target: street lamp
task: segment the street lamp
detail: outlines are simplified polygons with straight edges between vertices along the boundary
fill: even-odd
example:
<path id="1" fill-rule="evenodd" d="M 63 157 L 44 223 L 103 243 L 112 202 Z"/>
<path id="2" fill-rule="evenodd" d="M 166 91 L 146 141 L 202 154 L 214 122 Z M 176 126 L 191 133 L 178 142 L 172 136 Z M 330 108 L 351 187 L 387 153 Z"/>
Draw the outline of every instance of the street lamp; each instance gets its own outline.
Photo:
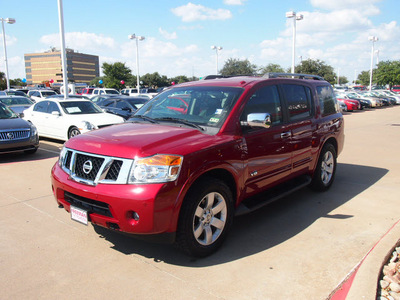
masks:
<path id="1" fill-rule="evenodd" d="M 303 15 L 301 14 L 296 14 L 296 12 L 292 11 L 288 11 L 290 12 L 286 12 L 286 17 L 289 18 L 293 18 L 293 29 L 292 54 L 292 63 L 291 72 L 294 73 L 295 67 L 295 49 L 296 31 L 296 21 L 299 21 L 303 19 Z"/>
<path id="2" fill-rule="evenodd" d="M 15 19 L 11 18 L 5 18 L 7 19 L 0 18 L 0 19 L 2 23 L 2 29 L 3 41 L 4 53 L 4 57 L 6 72 L 6 77 L 7 87 L 8 91 L 10 88 L 9 77 L 8 64 L 7 59 L 6 42 L 4 24 L 4 20 L 6 23 L 13 24 L 17 21 Z"/>
<path id="3" fill-rule="evenodd" d="M 134 34 L 128 36 L 129 39 L 135 39 L 136 41 L 136 56 L 137 80 L 137 91 L 139 95 L 140 93 L 140 88 L 139 71 L 139 54 L 138 41 L 144 40 L 146 38 L 143 36 L 137 36 Z"/>
<path id="4" fill-rule="evenodd" d="M 372 88 L 372 84 L 373 70 L 373 64 L 374 48 L 374 43 L 378 41 L 378 37 L 374 36 L 369 36 L 368 38 L 371 42 L 372 41 L 371 59 L 370 70 L 370 84 L 369 89 L 371 92 Z"/>
<path id="5" fill-rule="evenodd" d="M 211 46 L 211 49 L 216 51 L 216 76 L 218 73 L 218 51 L 222 50 L 223 48 L 220 46 Z"/>

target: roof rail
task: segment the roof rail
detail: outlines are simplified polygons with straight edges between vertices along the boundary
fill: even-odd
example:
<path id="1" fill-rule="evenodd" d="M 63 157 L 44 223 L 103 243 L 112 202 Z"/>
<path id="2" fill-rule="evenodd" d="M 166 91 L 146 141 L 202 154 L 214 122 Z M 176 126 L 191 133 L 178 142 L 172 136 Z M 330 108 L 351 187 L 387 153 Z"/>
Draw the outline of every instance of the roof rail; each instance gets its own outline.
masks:
<path id="1" fill-rule="evenodd" d="M 206 80 L 222 78 L 230 78 L 234 77 L 249 76 L 257 76 L 253 74 L 249 75 L 250 74 L 239 74 L 237 75 L 208 75 L 202 78 L 202 80 Z"/>
<path id="2" fill-rule="evenodd" d="M 270 72 L 272 73 L 267 73 L 262 77 L 266 78 L 270 78 L 287 77 L 296 77 L 300 79 L 307 79 L 320 80 L 324 80 L 324 78 L 320 76 L 316 75 L 305 74 L 291 73 L 280 73 Z"/>

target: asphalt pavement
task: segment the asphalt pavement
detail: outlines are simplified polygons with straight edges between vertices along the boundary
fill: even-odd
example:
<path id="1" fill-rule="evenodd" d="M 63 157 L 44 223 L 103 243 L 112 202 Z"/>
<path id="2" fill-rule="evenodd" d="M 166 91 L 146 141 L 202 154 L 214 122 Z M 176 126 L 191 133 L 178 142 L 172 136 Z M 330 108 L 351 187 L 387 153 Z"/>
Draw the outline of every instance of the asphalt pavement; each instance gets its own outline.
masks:
<path id="1" fill-rule="evenodd" d="M 177 251 L 172 246 L 154 244 L 134 239 L 100 228 L 73 222 L 66 211 L 58 208 L 52 194 L 50 179 L 50 169 L 57 159 L 62 142 L 42 140 L 38 152 L 33 155 L 16 154 L 0 156 L 0 299 L 109 299 L 289 299 L 327 299 L 357 267 L 357 272 L 347 295 L 348 299 L 376 299 L 373 290 L 357 286 L 357 280 L 378 283 L 376 270 L 382 263 L 385 255 L 399 238 L 398 222 L 400 217 L 399 195 L 400 179 L 400 161 L 398 157 L 400 146 L 400 106 L 345 114 L 345 147 L 339 158 L 335 182 L 328 192 L 316 193 L 306 188 L 254 213 L 236 218 L 231 232 L 222 248 L 212 256 L 202 259 L 192 259 Z M 371 259 L 376 267 L 362 271 L 368 266 L 367 259 Z M 362 289 L 364 298 L 359 298 L 354 289 Z"/>

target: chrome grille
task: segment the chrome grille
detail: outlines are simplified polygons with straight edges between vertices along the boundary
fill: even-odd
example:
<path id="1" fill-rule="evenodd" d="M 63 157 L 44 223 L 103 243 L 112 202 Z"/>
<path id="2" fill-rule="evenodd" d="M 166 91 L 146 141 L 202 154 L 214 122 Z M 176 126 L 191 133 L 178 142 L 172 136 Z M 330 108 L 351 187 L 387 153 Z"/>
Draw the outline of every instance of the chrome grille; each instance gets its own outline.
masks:
<path id="1" fill-rule="evenodd" d="M 6 130 L 0 130 L 0 141 L 20 140 L 29 138 L 30 136 L 30 129 L 28 128 L 23 128 L 25 129 Z"/>
<path id="2" fill-rule="evenodd" d="M 97 185 L 98 183 L 113 184 L 126 184 L 129 175 L 130 169 L 133 163 L 133 159 L 126 159 L 92 154 L 65 148 L 62 155 L 60 157 L 60 164 L 63 170 L 70 175 L 70 178 L 78 182 L 89 185 Z"/>

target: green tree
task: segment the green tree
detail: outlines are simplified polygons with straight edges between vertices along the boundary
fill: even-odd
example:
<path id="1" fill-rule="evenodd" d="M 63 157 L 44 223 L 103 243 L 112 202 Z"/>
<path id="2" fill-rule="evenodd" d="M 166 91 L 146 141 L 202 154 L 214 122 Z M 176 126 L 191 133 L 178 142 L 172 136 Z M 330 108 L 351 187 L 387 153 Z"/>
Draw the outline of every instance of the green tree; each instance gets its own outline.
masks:
<path id="1" fill-rule="evenodd" d="M 143 85 L 154 88 L 157 87 L 167 86 L 170 85 L 170 81 L 168 79 L 166 75 L 161 76 L 158 72 L 151 73 L 153 74 L 148 73 L 140 77 L 140 80 L 143 81 Z"/>
<path id="2" fill-rule="evenodd" d="M 271 63 L 266 66 L 261 68 L 259 71 L 260 74 L 263 75 L 267 73 L 283 73 L 285 72 L 283 68 L 278 64 Z"/>
<path id="3" fill-rule="evenodd" d="M 327 65 L 324 61 L 308 59 L 307 60 L 303 60 L 299 66 L 298 64 L 295 68 L 295 72 L 298 73 L 317 75 L 323 77 L 324 79 L 332 84 L 334 84 L 337 82 L 336 77 L 333 66 Z"/>
<path id="4" fill-rule="evenodd" d="M 184 75 L 179 75 L 181 76 L 177 76 L 169 79 L 169 81 L 168 85 L 171 85 L 173 81 L 176 84 L 187 82 L 189 82 L 190 81 L 188 77 Z"/>
<path id="5" fill-rule="evenodd" d="M 347 78 L 348 77 L 343 76 L 339 76 L 339 80 L 340 84 L 347 84 L 349 82 Z"/>
<path id="6" fill-rule="evenodd" d="M 370 72 L 368 71 L 362 71 L 358 76 L 358 80 L 360 81 L 362 85 L 367 86 L 369 86 L 370 80 Z"/>
<path id="7" fill-rule="evenodd" d="M 99 82 L 101 79 L 103 82 L 103 77 L 97 77 L 93 79 L 92 79 L 89 84 L 90 86 L 103 87 L 104 82 L 103 84 L 101 84 Z"/>
<path id="8" fill-rule="evenodd" d="M 394 85 L 400 84 L 400 61 L 383 61 L 378 64 L 378 69 L 373 72 L 374 82 L 379 85 L 384 85 L 389 84 L 390 88 Z"/>
<path id="9" fill-rule="evenodd" d="M 257 66 L 253 64 L 250 63 L 248 59 L 244 60 L 229 58 L 225 63 L 223 68 L 221 69 L 220 73 L 225 76 L 238 75 L 255 75 L 257 72 Z"/>
<path id="10" fill-rule="evenodd" d="M 5 90 L 7 87 L 6 79 L 5 74 L 4 72 L 0 72 L 0 90 Z"/>
<path id="11" fill-rule="evenodd" d="M 16 78 L 18 79 L 10 79 L 10 86 L 25 86 L 27 85 L 25 81 L 24 83 L 21 78 Z"/>
<path id="12" fill-rule="evenodd" d="M 126 85 L 121 83 L 122 80 L 126 82 L 130 81 L 131 77 L 132 77 L 131 70 L 130 68 L 125 65 L 125 63 L 117 62 L 113 64 L 103 63 L 102 67 L 104 75 L 103 79 L 103 83 L 105 87 L 110 88 L 121 89 Z"/>

